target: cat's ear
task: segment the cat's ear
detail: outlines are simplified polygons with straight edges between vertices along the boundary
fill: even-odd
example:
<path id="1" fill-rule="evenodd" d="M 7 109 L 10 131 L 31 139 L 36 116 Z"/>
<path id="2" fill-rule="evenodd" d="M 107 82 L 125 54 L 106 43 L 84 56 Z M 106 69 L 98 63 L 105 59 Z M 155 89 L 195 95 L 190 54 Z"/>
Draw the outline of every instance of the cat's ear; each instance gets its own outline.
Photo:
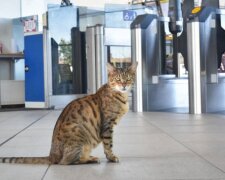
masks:
<path id="1" fill-rule="evenodd" d="M 108 74 L 112 74 L 115 70 L 115 67 L 109 63 L 107 63 L 107 68 Z"/>
<path id="2" fill-rule="evenodd" d="M 135 72 L 136 72 L 137 67 L 138 63 L 139 62 L 134 62 L 128 67 L 128 71 Z"/>

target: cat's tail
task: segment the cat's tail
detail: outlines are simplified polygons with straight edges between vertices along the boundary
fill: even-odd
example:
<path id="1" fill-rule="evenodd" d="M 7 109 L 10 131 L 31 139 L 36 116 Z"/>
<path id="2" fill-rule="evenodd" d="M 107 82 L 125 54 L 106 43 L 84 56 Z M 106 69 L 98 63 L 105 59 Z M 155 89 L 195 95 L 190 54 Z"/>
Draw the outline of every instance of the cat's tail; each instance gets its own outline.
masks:
<path id="1" fill-rule="evenodd" d="M 51 164 L 50 159 L 49 161 L 49 157 L 1 157 L 0 159 L 0 163 L 13 163 L 28 164 Z"/>

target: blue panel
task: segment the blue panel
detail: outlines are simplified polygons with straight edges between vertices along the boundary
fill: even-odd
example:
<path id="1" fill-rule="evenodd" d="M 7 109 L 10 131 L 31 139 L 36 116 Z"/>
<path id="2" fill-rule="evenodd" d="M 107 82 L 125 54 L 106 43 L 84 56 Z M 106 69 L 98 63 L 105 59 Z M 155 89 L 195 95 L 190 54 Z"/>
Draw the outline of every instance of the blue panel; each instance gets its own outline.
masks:
<path id="1" fill-rule="evenodd" d="M 123 20 L 126 21 L 132 21 L 136 18 L 137 14 L 138 13 L 132 10 L 124 10 L 123 13 Z"/>
<path id="2" fill-rule="evenodd" d="M 28 71 L 26 71 L 25 76 L 25 101 L 30 102 L 28 101 L 35 102 L 43 102 L 45 101 L 44 94 L 44 75 L 43 54 L 43 35 L 41 34 L 37 34 L 33 35 L 25 36 L 25 53 L 24 51 L 25 57 L 25 66 L 28 67 Z"/>

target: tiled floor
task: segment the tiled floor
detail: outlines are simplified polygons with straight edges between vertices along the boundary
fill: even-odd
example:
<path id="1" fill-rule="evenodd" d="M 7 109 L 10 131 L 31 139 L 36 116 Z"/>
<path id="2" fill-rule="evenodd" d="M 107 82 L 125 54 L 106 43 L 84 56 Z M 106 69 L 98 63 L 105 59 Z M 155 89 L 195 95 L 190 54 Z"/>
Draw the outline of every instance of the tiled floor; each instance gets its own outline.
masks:
<path id="1" fill-rule="evenodd" d="M 92 154 L 101 157 L 101 164 L 79 165 L 64 166 L 58 165 L 32 165 L 10 164 L 0 164 L 0 180 L 85 180 L 205 180 L 225 180 L 225 115 L 212 114 L 202 115 L 197 115 L 166 113 L 157 112 L 139 113 L 135 113 L 129 112 L 123 119 L 116 129 L 114 139 L 114 151 L 120 158 L 120 163 L 116 164 L 107 162 L 101 144 Z M 60 111 L 30 111 L 0 112 L 0 156 L 45 156 L 49 154 L 52 131 Z"/>

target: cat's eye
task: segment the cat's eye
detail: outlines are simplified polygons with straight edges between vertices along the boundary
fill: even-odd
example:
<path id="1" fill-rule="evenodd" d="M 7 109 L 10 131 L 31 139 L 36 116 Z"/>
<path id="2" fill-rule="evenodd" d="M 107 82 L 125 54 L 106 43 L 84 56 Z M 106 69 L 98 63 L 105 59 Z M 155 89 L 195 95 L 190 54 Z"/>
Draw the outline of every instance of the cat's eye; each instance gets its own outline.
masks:
<path id="1" fill-rule="evenodd" d="M 130 77 L 129 75 L 127 78 L 127 81 L 131 81 L 132 79 L 131 75 Z"/>
<path id="2" fill-rule="evenodd" d="M 116 81 L 120 81 L 120 78 L 118 77 L 117 76 Z"/>

